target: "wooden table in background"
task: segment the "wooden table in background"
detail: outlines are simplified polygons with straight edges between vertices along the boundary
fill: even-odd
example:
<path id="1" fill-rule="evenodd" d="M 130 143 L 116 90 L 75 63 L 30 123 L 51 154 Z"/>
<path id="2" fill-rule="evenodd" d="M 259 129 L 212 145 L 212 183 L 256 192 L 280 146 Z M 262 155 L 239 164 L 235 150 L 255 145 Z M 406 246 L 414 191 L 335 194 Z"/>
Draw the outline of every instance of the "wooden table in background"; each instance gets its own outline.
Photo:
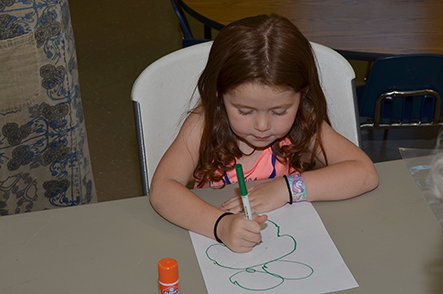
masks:
<path id="1" fill-rule="evenodd" d="M 443 0 L 411 0 L 407 1 L 393 0 L 276 0 L 178 0 L 183 3 L 187 12 L 207 26 L 219 30 L 225 25 L 242 18 L 255 15 L 275 13 L 285 16 L 293 22 L 309 40 L 328 46 L 340 52 L 350 59 L 373 60 L 377 57 L 385 55 L 425 53 L 443 54 Z"/>

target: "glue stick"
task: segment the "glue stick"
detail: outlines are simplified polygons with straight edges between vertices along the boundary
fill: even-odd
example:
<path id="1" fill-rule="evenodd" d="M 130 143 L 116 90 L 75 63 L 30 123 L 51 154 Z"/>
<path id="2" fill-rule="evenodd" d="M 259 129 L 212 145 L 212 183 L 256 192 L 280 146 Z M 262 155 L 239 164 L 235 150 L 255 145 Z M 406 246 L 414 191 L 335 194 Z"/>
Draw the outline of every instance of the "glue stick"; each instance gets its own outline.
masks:
<path id="1" fill-rule="evenodd" d="M 179 287 L 178 264 L 176 260 L 172 258 L 166 258 L 161 260 L 158 264 L 159 284 L 161 294 L 180 294 Z"/>

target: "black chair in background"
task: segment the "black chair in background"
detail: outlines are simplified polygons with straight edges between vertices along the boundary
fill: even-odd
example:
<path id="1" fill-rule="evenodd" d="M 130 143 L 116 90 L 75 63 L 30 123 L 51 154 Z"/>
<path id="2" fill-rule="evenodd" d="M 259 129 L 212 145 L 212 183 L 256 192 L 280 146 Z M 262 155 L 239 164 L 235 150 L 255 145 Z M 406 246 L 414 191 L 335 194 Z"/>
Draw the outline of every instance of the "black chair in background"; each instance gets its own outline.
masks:
<path id="1" fill-rule="evenodd" d="M 173 9 L 179 21 L 180 27 L 183 35 L 182 46 L 186 47 L 204 42 L 210 41 L 210 39 L 207 39 L 195 38 L 190 28 L 188 21 L 184 12 L 182 8 L 181 2 L 178 0 L 170 0 Z"/>

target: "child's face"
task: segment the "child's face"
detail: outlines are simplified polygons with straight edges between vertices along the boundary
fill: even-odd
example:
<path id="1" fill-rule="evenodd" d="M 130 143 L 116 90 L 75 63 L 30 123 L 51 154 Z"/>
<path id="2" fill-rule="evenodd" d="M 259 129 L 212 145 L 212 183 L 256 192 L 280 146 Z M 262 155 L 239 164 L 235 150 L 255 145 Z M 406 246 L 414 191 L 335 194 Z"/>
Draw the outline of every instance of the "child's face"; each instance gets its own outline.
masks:
<path id="1" fill-rule="evenodd" d="M 267 86 L 256 83 L 247 83 L 239 86 L 225 94 L 223 98 L 231 129 L 237 136 L 240 140 L 252 147 L 262 148 L 266 147 L 278 139 L 283 138 L 290 130 L 294 122 L 300 102 L 301 96 L 301 92 L 296 92 L 291 89 L 284 89 Z"/>

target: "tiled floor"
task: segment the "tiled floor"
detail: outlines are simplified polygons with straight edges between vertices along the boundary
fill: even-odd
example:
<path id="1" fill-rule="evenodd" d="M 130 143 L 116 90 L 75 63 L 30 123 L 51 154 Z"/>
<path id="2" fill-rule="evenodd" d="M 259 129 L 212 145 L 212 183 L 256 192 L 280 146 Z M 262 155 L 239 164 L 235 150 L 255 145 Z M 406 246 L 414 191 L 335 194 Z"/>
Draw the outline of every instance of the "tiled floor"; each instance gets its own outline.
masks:
<path id="1" fill-rule="evenodd" d="M 169 0 L 97 0 L 93 1 L 79 0 L 72 0 L 70 4 L 71 16 L 75 37 L 79 69 L 81 90 L 93 169 L 99 201 L 105 201 L 138 196 L 142 194 L 140 179 L 132 104 L 130 94 L 133 82 L 145 67 L 160 57 L 181 47 L 181 36 L 176 18 L 170 6 Z M 434 128 L 429 130 L 389 130 L 387 140 L 383 140 L 383 131 L 366 131 L 362 132 L 363 148 L 375 162 L 401 158 L 397 147 L 433 148 L 438 130 Z M 198 37 L 202 37 L 202 27 L 193 21 L 191 25 Z M 358 73 L 363 71 L 358 63 L 355 67 Z"/>

